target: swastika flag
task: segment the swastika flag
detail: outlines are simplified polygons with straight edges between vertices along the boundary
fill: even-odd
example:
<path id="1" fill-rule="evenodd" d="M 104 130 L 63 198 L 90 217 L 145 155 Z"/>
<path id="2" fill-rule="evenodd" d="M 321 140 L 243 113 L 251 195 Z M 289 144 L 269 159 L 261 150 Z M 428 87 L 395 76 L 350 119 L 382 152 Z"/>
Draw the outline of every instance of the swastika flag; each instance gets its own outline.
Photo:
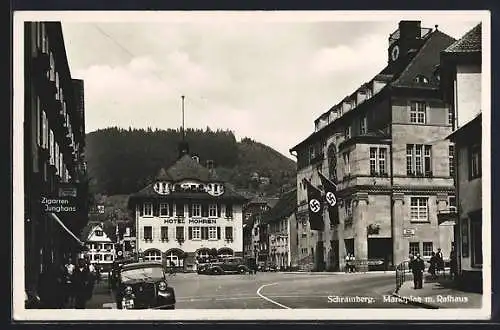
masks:
<path id="1" fill-rule="evenodd" d="M 306 186 L 307 190 L 309 217 L 309 221 L 311 230 L 320 230 L 320 231 L 324 230 L 323 211 L 323 203 L 322 194 L 320 190 L 312 185 L 310 181 L 304 178 L 303 182 Z"/>
<path id="2" fill-rule="evenodd" d="M 330 220 L 330 223 L 334 224 L 338 224 L 339 222 L 338 204 L 336 192 L 337 187 L 335 183 L 334 183 L 326 177 L 320 172 L 318 171 L 319 176 L 321 180 L 325 195 L 324 194 L 324 199 L 328 207 L 328 212 Z"/>

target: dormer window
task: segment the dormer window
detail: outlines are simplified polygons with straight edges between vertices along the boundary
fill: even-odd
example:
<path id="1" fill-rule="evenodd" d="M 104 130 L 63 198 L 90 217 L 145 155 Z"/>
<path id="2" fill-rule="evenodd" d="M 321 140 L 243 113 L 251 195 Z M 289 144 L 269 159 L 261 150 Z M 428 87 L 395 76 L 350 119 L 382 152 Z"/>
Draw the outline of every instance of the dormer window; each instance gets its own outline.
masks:
<path id="1" fill-rule="evenodd" d="M 422 75 L 417 75 L 415 79 L 415 82 L 423 84 L 425 84 L 429 83 L 429 82 L 428 78 Z"/>

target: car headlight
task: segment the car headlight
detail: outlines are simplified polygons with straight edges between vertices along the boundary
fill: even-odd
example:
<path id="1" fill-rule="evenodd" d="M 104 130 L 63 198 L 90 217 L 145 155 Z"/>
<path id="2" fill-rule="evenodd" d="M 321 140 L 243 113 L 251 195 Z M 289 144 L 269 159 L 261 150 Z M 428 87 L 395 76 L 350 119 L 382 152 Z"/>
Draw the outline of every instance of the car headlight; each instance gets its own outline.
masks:
<path id="1" fill-rule="evenodd" d="M 124 291 L 125 293 L 125 294 L 129 295 L 132 294 L 133 290 L 131 286 L 127 286 Z"/>
<path id="2" fill-rule="evenodd" d="M 166 290 L 167 286 L 168 285 L 164 282 L 160 282 L 158 285 L 159 290 L 162 291 Z"/>

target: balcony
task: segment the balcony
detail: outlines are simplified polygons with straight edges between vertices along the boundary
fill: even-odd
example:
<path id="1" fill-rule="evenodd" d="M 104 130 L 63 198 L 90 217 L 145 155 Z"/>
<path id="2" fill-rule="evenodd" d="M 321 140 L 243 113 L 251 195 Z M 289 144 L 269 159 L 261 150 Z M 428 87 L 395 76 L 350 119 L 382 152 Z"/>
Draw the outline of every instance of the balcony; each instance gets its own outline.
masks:
<path id="1" fill-rule="evenodd" d="M 455 223 L 458 218 L 458 212 L 456 207 L 452 206 L 447 209 L 441 210 L 439 210 L 437 215 L 438 221 L 438 225 L 440 225 L 447 222 L 454 223 Z"/>

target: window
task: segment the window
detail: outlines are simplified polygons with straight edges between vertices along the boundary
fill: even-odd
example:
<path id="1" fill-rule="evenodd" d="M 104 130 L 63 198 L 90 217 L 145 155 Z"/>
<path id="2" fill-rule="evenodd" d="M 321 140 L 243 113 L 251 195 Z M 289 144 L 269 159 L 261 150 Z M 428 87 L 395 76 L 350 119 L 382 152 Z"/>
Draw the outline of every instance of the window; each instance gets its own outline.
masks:
<path id="1" fill-rule="evenodd" d="M 455 173 L 454 156 L 455 151 L 454 150 L 454 145 L 449 145 L 449 150 L 448 154 L 449 162 L 449 173 L 450 177 L 453 177 Z"/>
<path id="2" fill-rule="evenodd" d="M 164 241 L 168 241 L 168 227 L 164 226 L 162 226 L 161 229 L 161 240 Z"/>
<path id="3" fill-rule="evenodd" d="M 422 75 L 417 75 L 415 79 L 415 82 L 420 83 L 428 84 L 427 83 L 429 82 L 428 78 Z"/>
<path id="4" fill-rule="evenodd" d="M 418 254 L 420 254 L 420 249 L 419 242 L 409 242 L 409 253 L 414 256 Z"/>
<path id="5" fill-rule="evenodd" d="M 352 218 L 352 201 L 351 199 L 347 199 L 343 202 L 345 203 L 345 208 L 346 218 Z"/>
<path id="6" fill-rule="evenodd" d="M 454 111 L 452 107 L 451 106 L 448 110 L 448 123 L 449 125 L 453 125 L 454 123 Z"/>
<path id="7" fill-rule="evenodd" d="M 211 240 L 216 240 L 217 238 L 217 227 L 208 227 L 208 235 L 209 235 L 208 239 Z"/>
<path id="8" fill-rule="evenodd" d="M 201 239 L 204 240 L 208 240 L 209 236 L 208 231 L 208 227 L 201 227 Z"/>
<path id="9" fill-rule="evenodd" d="M 363 116 L 360 121 L 360 132 L 359 130 L 360 135 L 362 135 L 366 134 L 367 130 L 367 117 L 365 116 Z"/>
<path id="10" fill-rule="evenodd" d="M 184 241 L 185 240 L 184 235 L 184 227 L 182 226 L 177 226 L 176 229 L 176 240 L 180 241 Z"/>
<path id="11" fill-rule="evenodd" d="M 42 111 L 42 147 L 46 149 L 48 148 L 48 134 L 49 136 L 48 127 L 48 122 L 47 115 L 45 111 Z"/>
<path id="12" fill-rule="evenodd" d="M 345 136 L 345 140 L 347 140 L 351 138 L 351 126 L 347 126 L 344 133 Z"/>
<path id="13" fill-rule="evenodd" d="M 162 261 L 162 256 L 160 251 L 156 250 L 149 250 L 151 251 L 146 251 L 144 254 L 144 260 L 147 261 Z"/>
<path id="14" fill-rule="evenodd" d="M 456 201 L 456 197 L 454 196 L 449 196 L 448 199 L 448 206 L 450 210 L 455 211 L 456 211 L 457 206 Z"/>
<path id="15" fill-rule="evenodd" d="M 407 144 L 407 175 L 425 176 L 428 177 L 432 176 L 432 159 L 431 146 L 427 145 L 417 144 L 418 145 L 411 144 Z"/>
<path id="16" fill-rule="evenodd" d="M 176 216 L 179 217 L 183 217 L 184 215 L 184 204 L 180 203 L 176 203 Z"/>
<path id="17" fill-rule="evenodd" d="M 227 218 L 232 218 L 233 216 L 233 206 L 230 204 L 226 204 L 226 207 L 225 214 Z"/>
<path id="18" fill-rule="evenodd" d="M 429 221 L 428 212 L 428 197 L 411 197 L 410 202 L 410 220 L 412 221 L 416 221 L 425 222 Z"/>
<path id="19" fill-rule="evenodd" d="M 225 227 L 225 239 L 229 241 L 232 241 L 233 239 L 233 227 L 229 226 Z"/>
<path id="20" fill-rule="evenodd" d="M 410 106 L 410 122 L 412 123 L 425 124 L 426 120 L 426 104 L 425 102 L 415 101 L 417 102 L 412 102 Z"/>
<path id="21" fill-rule="evenodd" d="M 167 261 L 167 265 L 169 266 L 173 264 L 176 267 L 182 267 L 184 263 L 184 260 L 179 258 L 177 255 L 172 252 L 171 252 L 165 256 L 165 258 Z"/>
<path id="22" fill-rule="evenodd" d="M 50 161 L 50 165 L 54 165 L 54 134 L 52 130 L 50 128 L 49 130 L 49 149 Z"/>
<path id="23" fill-rule="evenodd" d="M 152 216 L 153 214 L 153 207 L 151 203 L 144 203 L 143 208 L 143 215 L 146 216 Z"/>
<path id="24" fill-rule="evenodd" d="M 102 230 L 96 230 L 95 233 L 96 236 L 102 237 L 104 235 Z"/>
<path id="25" fill-rule="evenodd" d="M 422 256 L 425 257 L 431 257 L 433 250 L 433 242 L 423 242 L 423 247 Z"/>
<path id="26" fill-rule="evenodd" d="M 481 177 L 481 146 L 479 145 L 475 145 L 471 147 L 470 148 L 470 163 L 469 161 L 470 167 L 469 165 L 470 171 L 470 180 Z"/>
<path id="27" fill-rule="evenodd" d="M 94 256 L 94 260 L 98 261 L 102 261 L 102 255 L 100 254 L 95 254 Z"/>
<path id="28" fill-rule="evenodd" d="M 167 216 L 169 215 L 168 212 L 169 207 L 168 204 L 164 203 L 160 203 L 160 207 L 159 205 L 160 211 L 160 216 L 165 217 L 163 216 Z"/>
<path id="29" fill-rule="evenodd" d="M 190 239 L 193 240 L 200 240 L 201 238 L 201 228 L 198 226 L 194 227 L 189 227 L 190 233 L 191 231 L 190 236 L 191 236 Z"/>
<path id="30" fill-rule="evenodd" d="M 193 204 L 192 207 L 192 216 L 195 217 L 201 217 L 201 204 Z"/>
<path id="31" fill-rule="evenodd" d="M 374 148 L 370 148 L 370 173 L 372 176 L 377 175 L 382 175 L 386 174 L 386 160 L 387 150 L 386 148 L 382 148 L 372 147 Z"/>
<path id="32" fill-rule="evenodd" d="M 152 241 L 153 237 L 152 236 L 152 227 L 150 226 L 144 226 L 144 240 L 147 241 Z"/>
<path id="33" fill-rule="evenodd" d="M 479 217 L 471 217 L 470 225 L 470 229 L 471 241 L 470 239 L 471 247 L 472 267 L 482 267 L 483 260 L 482 251 L 482 223 L 480 215 Z"/>
<path id="34" fill-rule="evenodd" d="M 350 173 L 350 152 L 345 152 L 344 154 L 343 152 L 344 164 L 344 175 L 349 175 Z"/>
<path id="35" fill-rule="evenodd" d="M 217 205 L 215 204 L 210 204 L 209 207 L 209 217 L 216 217 L 217 215 Z"/>

